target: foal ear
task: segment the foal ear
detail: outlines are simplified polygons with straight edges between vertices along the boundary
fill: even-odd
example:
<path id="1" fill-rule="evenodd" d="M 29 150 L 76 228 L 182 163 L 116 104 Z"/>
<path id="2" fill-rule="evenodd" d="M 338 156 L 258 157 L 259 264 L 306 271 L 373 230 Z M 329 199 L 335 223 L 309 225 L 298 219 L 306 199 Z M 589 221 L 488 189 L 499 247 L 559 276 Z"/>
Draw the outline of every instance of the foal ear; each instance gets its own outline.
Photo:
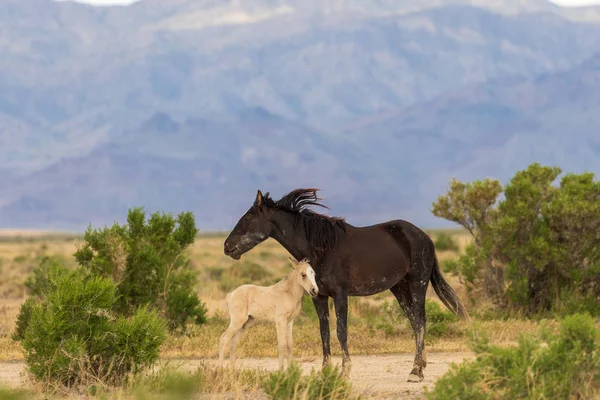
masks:
<path id="1" fill-rule="evenodd" d="M 297 261 L 291 257 L 288 257 L 288 258 L 294 269 L 299 265 L 298 261 Z"/>
<path id="2" fill-rule="evenodd" d="M 263 195 L 261 191 L 259 190 L 258 189 L 254 205 L 261 207 L 263 203 Z"/>

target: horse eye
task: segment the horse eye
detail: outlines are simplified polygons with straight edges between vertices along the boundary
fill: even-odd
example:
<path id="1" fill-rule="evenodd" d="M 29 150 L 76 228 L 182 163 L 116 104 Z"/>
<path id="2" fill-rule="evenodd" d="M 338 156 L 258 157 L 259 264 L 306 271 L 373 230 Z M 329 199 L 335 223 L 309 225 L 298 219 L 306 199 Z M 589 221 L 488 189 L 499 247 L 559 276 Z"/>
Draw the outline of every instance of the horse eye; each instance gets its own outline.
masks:
<path id="1" fill-rule="evenodd" d="M 302 273 L 302 277 L 305 278 L 306 278 L 306 274 L 304 273 Z"/>

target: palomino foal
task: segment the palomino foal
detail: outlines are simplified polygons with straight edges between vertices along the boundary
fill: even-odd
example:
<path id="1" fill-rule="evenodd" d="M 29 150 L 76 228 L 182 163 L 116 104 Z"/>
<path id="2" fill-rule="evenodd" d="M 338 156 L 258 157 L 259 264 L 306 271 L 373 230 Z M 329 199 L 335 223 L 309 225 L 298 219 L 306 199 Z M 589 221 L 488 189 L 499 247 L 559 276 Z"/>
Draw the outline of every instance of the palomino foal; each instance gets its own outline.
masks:
<path id="1" fill-rule="evenodd" d="M 219 353 L 219 362 L 222 366 L 226 347 L 229 343 L 230 351 L 230 365 L 235 366 L 235 350 L 244 331 L 256 320 L 272 320 L 276 326 L 278 344 L 279 368 L 284 369 L 284 352 L 287 348 L 287 362 L 289 367 L 292 357 L 293 344 L 292 337 L 293 320 L 299 314 L 301 307 L 301 302 L 304 290 L 310 294 L 314 299 L 319 293 L 315 278 L 315 273 L 309 262 L 305 259 L 299 262 L 289 257 L 291 263 L 294 268 L 286 278 L 271 286 L 266 287 L 249 284 L 242 285 L 226 296 L 230 317 L 230 324 L 227 330 L 221 335 Z"/>

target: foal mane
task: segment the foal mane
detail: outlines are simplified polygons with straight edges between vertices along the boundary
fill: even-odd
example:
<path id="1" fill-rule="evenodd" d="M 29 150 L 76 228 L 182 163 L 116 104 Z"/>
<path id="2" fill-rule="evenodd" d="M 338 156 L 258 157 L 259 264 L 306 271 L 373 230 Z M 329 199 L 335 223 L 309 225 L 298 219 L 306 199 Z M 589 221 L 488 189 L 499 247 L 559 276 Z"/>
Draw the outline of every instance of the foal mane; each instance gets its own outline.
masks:
<path id="1" fill-rule="evenodd" d="M 284 196 L 280 200 L 274 201 L 267 192 L 264 196 L 265 203 L 268 207 L 289 212 L 295 215 L 294 224 L 294 229 L 297 233 L 302 227 L 305 234 L 313 255 L 311 260 L 320 260 L 324 254 L 334 251 L 338 241 L 340 233 L 347 233 L 347 224 L 343 218 L 337 217 L 333 217 L 318 213 L 308 207 L 317 206 L 330 209 L 319 201 L 321 200 L 316 194 L 319 189 L 311 188 L 300 188 L 292 191 Z"/>

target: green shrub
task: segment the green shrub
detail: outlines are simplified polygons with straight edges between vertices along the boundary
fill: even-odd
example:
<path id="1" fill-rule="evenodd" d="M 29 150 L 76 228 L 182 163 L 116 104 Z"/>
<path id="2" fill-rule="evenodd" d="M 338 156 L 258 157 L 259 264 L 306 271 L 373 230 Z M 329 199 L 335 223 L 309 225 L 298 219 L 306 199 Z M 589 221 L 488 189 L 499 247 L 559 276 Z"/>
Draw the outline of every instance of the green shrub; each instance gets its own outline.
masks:
<path id="1" fill-rule="evenodd" d="M 301 306 L 302 313 L 301 315 L 310 320 L 318 320 L 318 316 L 313 301 L 311 297 L 305 294 L 304 296 L 303 294 Z"/>
<path id="2" fill-rule="evenodd" d="M 263 384 L 263 387 L 266 393 L 274 400 L 282 399 L 280 400 L 295 398 L 306 389 L 306 381 L 302 376 L 302 372 L 297 363 L 292 363 L 288 369 L 274 372 L 268 375 Z"/>
<path id="3" fill-rule="evenodd" d="M 299 398 L 331 400 L 351 398 L 350 385 L 347 381 L 343 379 L 341 373 L 337 367 L 328 366 L 321 372 L 312 371 L 309 375 L 303 376 L 300 368 L 297 363 L 293 363 L 286 370 L 270 373 L 267 378 L 263 380 L 263 388 L 268 395 L 274 400 L 283 400 Z"/>
<path id="4" fill-rule="evenodd" d="M 448 336 L 457 333 L 454 323 L 458 322 L 458 318 L 452 313 L 446 309 L 441 307 L 438 302 L 427 299 L 425 304 L 427 321 L 426 338 L 438 338 Z"/>
<path id="5" fill-rule="evenodd" d="M 189 265 L 189 260 L 182 252 L 194 242 L 197 233 L 193 213 L 181 213 L 176 219 L 170 214 L 153 213 L 147 222 L 145 214 L 140 207 L 129 211 L 127 225 L 122 226 L 118 224 L 101 230 L 88 229 L 84 236 L 85 244 L 74 253 L 78 263 L 90 273 L 111 279 L 117 283 L 119 297 L 114 310 L 127 315 L 133 313 L 139 306 L 148 305 L 159 310 L 163 317 L 167 319 L 169 330 L 184 329 L 187 322 L 205 323 L 207 310 L 203 303 L 198 299 L 194 289 L 197 280 Z"/>
<path id="6" fill-rule="evenodd" d="M 568 291 L 563 291 L 560 296 L 554 308 L 554 310 L 557 316 L 562 317 L 579 313 L 588 313 L 592 315 L 600 315 L 600 302 L 590 296 L 588 297 L 582 297 L 574 296 Z"/>
<path id="7" fill-rule="evenodd" d="M 367 316 L 366 318 L 371 332 L 373 333 L 377 330 L 384 332 L 386 336 L 391 336 L 398 335 L 403 326 L 408 326 L 409 331 L 412 332 L 409 322 L 396 300 L 395 299 L 389 302 L 386 299 L 378 308 L 378 312 Z"/>
<path id="8" fill-rule="evenodd" d="M 175 400 L 186 399 L 193 399 L 201 390 L 202 381 L 203 376 L 198 373 L 194 374 L 177 372 L 170 369 L 166 369 L 145 377 L 136 382 L 133 387 L 133 397 L 137 400 L 156 399 L 159 395 L 161 399 L 171 399 Z"/>
<path id="9" fill-rule="evenodd" d="M 434 243 L 436 250 L 441 251 L 455 251 L 455 252 L 459 251 L 459 247 L 457 243 L 454 239 L 452 235 L 447 233 L 441 232 L 437 237 Z"/>
<path id="10" fill-rule="evenodd" d="M 433 204 L 433 215 L 461 224 L 473 235 L 474 241 L 453 267 L 462 276 L 472 300 L 483 296 L 505 310 L 517 310 L 531 314 L 555 310 L 561 305 L 559 300 L 566 292 L 573 309 L 587 308 L 600 294 L 600 248 L 597 244 L 600 224 L 600 184 L 591 173 L 564 175 L 558 185 L 553 185 L 562 171 L 556 167 L 547 167 L 534 163 L 524 170 L 518 172 L 503 188 L 498 181 L 489 179 L 465 184 L 456 180 L 452 181 L 448 193 Z"/>
<path id="11" fill-rule="evenodd" d="M 461 271 L 461 265 L 458 259 L 448 259 L 441 262 L 441 267 L 443 272 L 448 273 L 454 276 L 456 276 L 460 275 Z"/>
<path id="12" fill-rule="evenodd" d="M 352 398 L 349 382 L 342 378 L 341 373 L 337 367 L 328 366 L 321 372 L 311 373 L 308 378 L 308 394 L 307 398 L 316 399 L 332 400 L 337 399 L 345 399 Z"/>
<path id="13" fill-rule="evenodd" d="M 457 317 L 446 309 L 441 307 L 438 302 L 426 298 L 425 307 L 427 321 L 426 328 L 426 339 L 430 340 L 445 337 L 462 335 Z M 398 304 L 395 300 L 391 302 L 385 301 L 379 308 L 378 313 L 371 316 L 365 316 L 372 331 L 377 330 L 383 331 L 388 336 L 393 336 L 399 334 L 399 332 L 408 329 L 412 333 L 412 328 L 407 318 Z"/>
<path id="14" fill-rule="evenodd" d="M 449 372 L 439 379 L 431 392 L 427 393 L 427 398 L 432 400 L 511 399 L 591 399 L 600 397 L 600 337 L 593 318 L 587 314 L 576 314 L 561 321 L 559 333 L 556 334 L 546 327 L 534 336 L 521 336 L 517 347 L 504 348 L 490 345 L 485 339 L 474 340 L 473 349 L 477 356 L 475 360 L 452 366 Z"/>
<path id="15" fill-rule="evenodd" d="M 29 295 L 41 298 L 49 288 L 50 281 L 49 280 L 49 273 L 50 269 L 54 269 L 55 273 L 68 274 L 71 270 L 64 266 L 64 260 L 58 257 L 45 256 L 40 259 L 38 267 L 33 268 L 32 275 L 27 278 L 25 282 L 25 285 L 29 292 Z M 85 271 L 81 269 L 77 269 L 75 273 L 84 275 Z"/>
<path id="16" fill-rule="evenodd" d="M 31 319 L 32 312 L 36 305 L 36 301 L 32 298 L 28 298 L 21 306 L 17 319 L 15 328 L 15 332 L 13 333 L 12 338 L 15 341 L 19 341 L 23 340 L 26 331 Z"/>
<path id="17" fill-rule="evenodd" d="M 43 300 L 38 304 L 31 300 L 23 304 L 18 321 L 28 321 L 19 325 L 15 336 L 21 343 L 29 370 L 36 378 L 44 382 L 71 386 L 91 381 L 98 381 L 108 384 L 117 384 L 140 372 L 158 359 L 159 349 L 165 338 L 165 324 L 155 312 L 140 308 L 129 317 L 114 315 L 112 311 L 117 300 L 117 287 L 111 280 L 94 276 L 86 278 L 75 272 L 66 273 L 58 267 L 50 267 L 48 277 L 48 289 Z"/>

